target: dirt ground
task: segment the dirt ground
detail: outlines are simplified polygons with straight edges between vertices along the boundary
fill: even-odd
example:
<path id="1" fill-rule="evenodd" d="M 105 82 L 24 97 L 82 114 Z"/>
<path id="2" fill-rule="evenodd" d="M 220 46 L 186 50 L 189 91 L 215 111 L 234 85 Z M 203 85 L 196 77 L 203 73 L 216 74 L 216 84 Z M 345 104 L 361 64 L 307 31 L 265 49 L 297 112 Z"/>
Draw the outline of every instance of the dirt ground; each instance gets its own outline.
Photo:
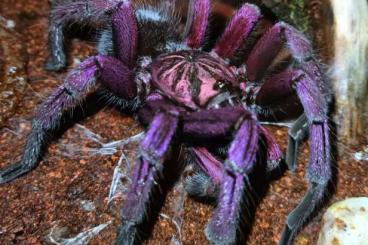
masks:
<path id="1" fill-rule="evenodd" d="M 111 155 L 102 155 L 101 144 L 96 139 L 103 143 L 124 139 L 137 134 L 142 130 L 132 117 L 121 114 L 109 107 L 102 110 L 67 130 L 58 140 L 52 142 L 38 168 L 25 176 L 14 181 L 0 186 L 0 244 L 50 244 L 50 233 L 55 238 L 68 238 L 103 223 L 112 222 L 91 240 L 90 244 L 113 244 L 119 222 L 119 210 L 124 198 L 116 198 L 109 207 L 108 202 L 108 195 L 114 169 L 122 153 L 126 153 L 130 160 L 134 155 L 134 144 L 118 150 Z M 15 37 L 24 47 L 24 57 L 27 61 L 25 65 L 27 69 L 27 86 L 10 118 L 0 130 L 0 168 L 20 159 L 26 136 L 30 130 L 30 124 L 36 105 L 52 91 L 62 80 L 63 74 L 47 72 L 42 68 L 47 55 L 48 0 L 19 0 L 15 1 L 3 0 L 0 3 L 0 17 L 15 22 Z M 304 143 L 300 152 L 298 169 L 295 173 L 285 172 L 277 179 L 271 182 L 265 196 L 260 198 L 260 203 L 254 215 L 254 221 L 249 224 L 251 230 L 247 240 L 249 244 L 276 244 L 279 239 L 287 214 L 296 206 L 306 191 L 307 184 L 304 178 L 304 171 L 308 157 L 308 144 Z M 146 244 L 199 244 L 208 244 L 203 231 L 213 209 L 211 206 L 194 201 L 183 194 L 179 183 L 168 195 L 151 235 Z M 363 184 L 368 182 L 368 162 L 354 160 L 353 153 L 362 150 L 365 142 L 357 142 L 354 146 L 338 142 L 339 156 L 333 156 L 337 161 L 334 167 L 336 176 L 327 202 L 296 238 L 296 244 L 316 244 L 324 210 L 329 204 L 347 197 L 368 196 L 368 186 Z M 75 64 L 93 52 L 93 45 L 74 40 L 72 44 L 70 65 Z M 272 126 L 271 130 L 282 146 L 286 144 L 286 129 Z"/>

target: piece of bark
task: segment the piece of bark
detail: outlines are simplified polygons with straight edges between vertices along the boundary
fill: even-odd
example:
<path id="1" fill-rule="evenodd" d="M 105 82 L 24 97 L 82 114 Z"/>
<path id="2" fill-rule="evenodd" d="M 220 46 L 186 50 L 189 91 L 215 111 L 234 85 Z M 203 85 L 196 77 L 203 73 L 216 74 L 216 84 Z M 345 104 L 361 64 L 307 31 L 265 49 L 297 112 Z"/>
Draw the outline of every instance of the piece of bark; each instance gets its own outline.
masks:
<path id="1" fill-rule="evenodd" d="M 367 50 L 368 52 L 368 4 L 366 0 L 343 1 L 339 0 L 330 0 L 332 10 L 334 17 L 334 26 L 333 30 L 334 40 L 334 55 L 332 67 L 332 76 L 336 102 L 336 110 L 335 121 L 338 127 L 338 131 L 341 138 L 353 141 L 359 136 L 363 134 L 367 125 L 368 103 L 367 97 L 368 93 L 367 65 L 368 59 Z"/>

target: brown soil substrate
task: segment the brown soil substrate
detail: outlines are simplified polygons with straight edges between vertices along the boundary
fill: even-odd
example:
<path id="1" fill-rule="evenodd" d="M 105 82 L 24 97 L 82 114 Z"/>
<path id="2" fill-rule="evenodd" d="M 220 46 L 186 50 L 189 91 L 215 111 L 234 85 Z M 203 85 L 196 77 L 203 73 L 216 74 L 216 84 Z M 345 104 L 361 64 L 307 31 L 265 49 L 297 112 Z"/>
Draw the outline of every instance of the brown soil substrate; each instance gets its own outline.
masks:
<path id="1" fill-rule="evenodd" d="M 119 157 L 119 152 L 111 156 L 98 156 L 86 153 L 79 156 L 66 156 L 66 145 L 73 144 L 82 149 L 94 147 L 93 142 L 85 140 L 85 136 L 74 126 L 66 131 L 57 141 L 52 142 L 38 168 L 25 176 L 14 181 L 0 186 L 0 244 L 40 244 L 48 243 L 48 235 L 53 228 L 60 231 L 63 238 L 72 237 L 80 232 L 105 222 L 112 221 L 110 225 L 94 238 L 90 244 L 112 244 L 116 236 L 115 232 L 119 223 L 119 207 L 123 201 L 117 198 L 111 210 L 107 205 L 107 197 L 114 167 Z M 18 1 L 2 0 L 0 4 L 0 13 L 4 17 L 15 21 L 17 30 L 20 34 L 19 38 L 25 46 L 26 54 L 29 58 L 27 65 L 28 86 L 19 108 L 6 125 L 0 131 L 0 168 L 20 159 L 26 135 L 30 130 L 30 123 L 35 106 L 53 90 L 62 80 L 63 75 L 47 72 L 42 68 L 47 54 L 47 22 L 48 4 L 46 0 L 39 1 L 27 0 Z M 276 244 L 280 237 L 286 216 L 297 204 L 305 192 L 307 184 L 304 178 L 304 170 L 308 157 L 308 146 L 306 142 L 301 149 L 299 156 L 299 165 L 296 173 L 286 172 L 278 179 L 271 183 L 265 196 L 261 199 L 254 218 L 248 239 L 248 244 Z M 348 197 L 368 195 L 368 186 L 363 185 L 368 182 L 368 163 L 354 161 L 352 153 L 361 149 L 363 145 L 349 146 L 339 143 L 340 156 L 334 169 L 337 177 L 333 183 L 334 189 L 330 194 L 325 207 L 334 202 Z M 79 123 L 98 134 L 106 141 L 124 139 L 141 131 L 140 126 L 130 117 L 108 108 L 103 109 Z M 181 240 L 183 244 L 207 244 L 203 231 L 213 209 L 211 206 L 199 203 L 189 198 L 185 198 L 182 214 L 175 218 L 182 219 Z M 177 235 L 174 223 L 168 217 L 176 216 L 173 206 L 178 203 L 178 193 L 174 190 L 169 193 L 164 206 L 149 238 L 146 244 L 170 244 L 173 236 Z M 322 214 L 325 208 L 322 208 L 302 231 L 296 240 L 296 244 L 315 244 L 320 227 Z M 92 46 L 73 40 L 70 57 L 81 59 L 91 54 Z M 286 139 L 286 130 L 274 127 L 270 130 L 284 147 Z M 81 209 L 81 201 L 92 201 L 95 207 L 94 212 Z"/>
<path id="2" fill-rule="evenodd" d="M 26 51 L 23 46 L 20 36 L 9 28 L 14 22 L 7 22 L 4 20 L 0 20 L 0 92 L 0 127 L 2 127 L 6 122 L 15 112 L 20 101 L 21 101 L 26 89 L 26 72 L 25 68 L 26 58 Z"/>

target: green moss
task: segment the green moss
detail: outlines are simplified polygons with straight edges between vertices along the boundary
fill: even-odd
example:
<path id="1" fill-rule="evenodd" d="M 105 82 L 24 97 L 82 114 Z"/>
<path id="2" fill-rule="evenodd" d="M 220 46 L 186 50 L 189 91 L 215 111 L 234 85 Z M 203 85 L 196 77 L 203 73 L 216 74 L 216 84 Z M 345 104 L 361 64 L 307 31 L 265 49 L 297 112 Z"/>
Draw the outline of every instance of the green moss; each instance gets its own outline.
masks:
<path id="1" fill-rule="evenodd" d="M 305 33 L 309 32 L 309 20 L 307 12 L 306 4 L 306 0 L 271 0 L 266 3 L 278 17 L 280 19 L 286 22 L 291 24 L 296 27 L 301 31 Z"/>
<path id="2" fill-rule="evenodd" d="M 308 31 L 309 27 L 309 21 L 304 0 L 291 0 L 289 5 L 290 11 L 289 17 L 293 24 L 298 27 L 301 31 L 306 32 Z"/>

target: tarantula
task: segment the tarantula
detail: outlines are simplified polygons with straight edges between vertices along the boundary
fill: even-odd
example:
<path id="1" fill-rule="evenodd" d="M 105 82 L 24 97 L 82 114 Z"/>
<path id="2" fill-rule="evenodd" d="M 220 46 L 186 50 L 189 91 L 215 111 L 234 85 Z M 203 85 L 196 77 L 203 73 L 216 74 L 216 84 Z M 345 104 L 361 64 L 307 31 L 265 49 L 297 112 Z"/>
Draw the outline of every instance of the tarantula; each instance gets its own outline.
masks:
<path id="1" fill-rule="evenodd" d="M 306 177 L 310 185 L 307 193 L 301 202 L 288 216 L 280 244 L 291 244 L 293 237 L 324 196 L 331 174 L 328 111 L 330 91 L 312 51 L 310 42 L 293 27 L 283 22 L 275 23 L 253 42 L 251 36 L 262 17 L 260 9 L 253 4 L 243 4 L 232 16 L 222 34 L 210 48 L 205 42 L 211 6 L 210 0 L 191 0 L 185 28 L 180 28 L 180 18 L 168 8 L 139 5 L 135 7 L 128 1 L 76 0 L 54 7 L 50 31 L 52 55 L 46 68 L 57 70 L 65 66 L 65 55 L 63 49 L 63 32 L 68 23 L 91 23 L 97 26 L 102 24 L 108 30 L 103 32 L 99 44 L 99 54 L 85 60 L 68 74 L 63 84 L 54 91 L 38 108 L 26 144 L 24 153 L 20 161 L 0 170 L 0 183 L 6 183 L 34 169 L 39 162 L 48 134 L 59 128 L 63 117 L 91 93 L 103 90 L 110 100 L 121 108 L 135 112 L 141 124 L 147 128 L 144 139 L 140 143 L 128 193 L 122 209 L 122 224 L 118 232 L 117 244 L 131 244 L 139 242 L 142 224 L 147 221 L 164 168 L 163 162 L 173 142 L 186 145 L 193 156 L 193 160 L 200 170 L 186 180 L 186 188 L 190 194 L 200 196 L 217 195 L 217 207 L 205 230 L 208 240 L 215 244 L 232 244 L 238 242 L 239 228 L 248 193 L 251 188 L 248 176 L 259 162 L 257 155 L 262 150 L 266 152 L 267 172 L 277 168 L 282 158 L 282 153 L 274 139 L 258 120 L 270 120 L 281 111 L 290 116 L 299 108 L 303 109 L 289 132 L 289 140 L 285 161 L 290 169 L 295 169 L 297 150 L 301 141 L 308 133 L 310 140 L 310 157 Z M 224 151 L 220 151 L 225 141 L 228 146 Z"/>

